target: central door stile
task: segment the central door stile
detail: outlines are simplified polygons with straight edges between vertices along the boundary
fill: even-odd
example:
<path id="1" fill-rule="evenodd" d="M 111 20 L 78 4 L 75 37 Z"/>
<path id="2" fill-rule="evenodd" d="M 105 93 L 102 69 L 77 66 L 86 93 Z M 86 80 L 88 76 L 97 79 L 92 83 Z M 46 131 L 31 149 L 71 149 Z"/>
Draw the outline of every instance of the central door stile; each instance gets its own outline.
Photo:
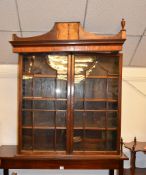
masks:
<path id="1" fill-rule="evenodd" d="M 67 142 L 66 140 L 67 148 L 67 154 L 71 154 L 73 149 L 73 142 L 72 144 L 73 136 L 73 106 L 74 102 L 73 102 L 74 86 L 74 59 L 73 55 L 69 54 L 71 55 L 68 55 L 68 76 L 67 81 L 68 79 L 67 87 L 68 91 L 67 92 L 67 124 L 66 122 L 67 128 Z"/>
<path id="2" fill-rule="evenodd" d="M 71 100 L 70 104 L 71 102 L 71 110 L 70 108 L 71 112 L 70 118 L 71 124 L 71 129 L 70 136 L 70 140 L 71 154 L 73 151 L 73 134 L 74 136 L 73 132 L 74 133 L 73 127 L 74 129 L 74 85 L 75 71 L 75 56 L 73 53 L 71 56 L 71 97 L 70 102 Z"/>

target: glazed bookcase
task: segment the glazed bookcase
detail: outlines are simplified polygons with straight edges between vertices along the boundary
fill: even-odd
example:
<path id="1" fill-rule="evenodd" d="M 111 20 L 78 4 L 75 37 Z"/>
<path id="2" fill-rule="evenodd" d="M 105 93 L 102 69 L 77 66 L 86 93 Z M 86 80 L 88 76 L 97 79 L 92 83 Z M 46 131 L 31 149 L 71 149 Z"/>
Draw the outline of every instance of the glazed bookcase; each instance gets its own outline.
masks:
<path id="1" fill-rule="evenodd" d="M 3 175 L 9 175 L 9 169 L 109 169 L 109 175 L 114 175 L 114 170 L 118 170 L 119 175 L 124 175 L 123 161 L 128 159 L 122 152 L 121 133 L 121 90 L 122 68 L 122 47 L 126 38 L 125 21 L 121 21 L 121 31 L 115 35 L 98 35 L 90 33 L 84 31 L 79 22 L 61 22 L 56 23 L 51 31 L 43 35 L 32 37 L 19 37 L 14 34 L 11 43 L 13 47 L 13 52 L 19 54 L 18 65 L 18 145 L 4 145 L 0 146 L 0 166 L 3 170 Z"/>
<path id="2" fill-rule="evenodd" d="M 20 105 L 21 103 L 19 114 L 20 119 L 19 140 L 20 148 L 21 152 L 39 152 L 56 153 L 61 152 L 65 154 L 80 154 L 80 152 L 102 154 L 106 152 L 108 153 L 115 154 L 119 153 L 120 143 L 119 144 L 120 136 L 120 100 L 121 82 L 121 55 L 117 54 L 101 53 L 70 53 L 72 52 L 66 53 L 48 53 L 38 53 L 22 54 L 20 59 L 21 71 L 22 69 L 20 80 Z"/>
<path id="3" fill-rule="evenodd" d="M 20 38 L 14 35 L 12 43 L 14 51 L 19 53 L 19 87 L 18 102 L 19 106 L 18 117 L 18 154 L 49 154 L 53 155 L 64 154 L 78 155 L 82 154 L 97 155 L 103 155 L 107 154 L 112 155 L 116 155 L 120 154 L 121 120 L 121 88 L 122 66 L 122 55 L 120 52 L 125 39 L 124 19 L 122 22 L 122 30 L 117 35 L 111 36 L 100 36 L 85 32 L 79 23 L 56 23 L 53 29 L 46 34 L 40 36 L 25 38 Z"/>

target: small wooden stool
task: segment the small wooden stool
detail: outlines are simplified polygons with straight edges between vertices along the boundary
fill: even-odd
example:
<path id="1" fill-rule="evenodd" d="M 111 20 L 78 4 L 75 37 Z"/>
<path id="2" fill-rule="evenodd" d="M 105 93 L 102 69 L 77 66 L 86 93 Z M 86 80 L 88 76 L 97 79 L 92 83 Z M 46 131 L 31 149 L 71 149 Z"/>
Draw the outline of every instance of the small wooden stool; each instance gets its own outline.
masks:
<path id="1" fill-rule="evenodd" d="M 136 166 L 135 165 L 136 157 L 136 153 L 142 151 L 140 152 L 144 152 L 146 155 L 146 142 L 141 142 L 137 141 L 136 137 L 135 136 L 134 141 L 126 143 L 124 143 L 124 147 L 130 150 L 131 157 L 130 162 L 130 175 L 135 175 L 135 170 Z"/>

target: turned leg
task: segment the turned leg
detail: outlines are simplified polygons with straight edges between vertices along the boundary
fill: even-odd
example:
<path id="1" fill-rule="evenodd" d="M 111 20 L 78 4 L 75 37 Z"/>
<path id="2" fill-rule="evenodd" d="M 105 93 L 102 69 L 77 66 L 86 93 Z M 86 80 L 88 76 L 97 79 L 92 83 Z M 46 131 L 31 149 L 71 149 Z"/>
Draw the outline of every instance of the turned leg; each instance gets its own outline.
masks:
<path id="1" fill-rule="evenodd" d="M 114 175 L 114 169 L 110 169 L 109 171 L 109 175 Z"/>
<path id="2" fill-rule="evenodd" d="M 9 175 L 9 169 L 3 169 L 3 175 Z"/>
<path id="3" fill-rule="evenodd" d="M 124 175 L 124 166 L 123 161 L 124 160 L 120 161 L 119 167 L 117 171 L 117 175 Z"/>
<path id="4" fill-rule="evenodd" d="M 130 171 L 131 171 L 131 175 L 135 175 L 135 163 L 136 157 L 136 153 L 133 149 L 131 152 L 131 163 L 130 161 L 131 166 Z"/>
<path id="5" fill-rule="evenodd" d="M 117 174 L 120 175 L 124 175 L 124 170 L 125 169 L 121 168 L 119 169 Z"/>

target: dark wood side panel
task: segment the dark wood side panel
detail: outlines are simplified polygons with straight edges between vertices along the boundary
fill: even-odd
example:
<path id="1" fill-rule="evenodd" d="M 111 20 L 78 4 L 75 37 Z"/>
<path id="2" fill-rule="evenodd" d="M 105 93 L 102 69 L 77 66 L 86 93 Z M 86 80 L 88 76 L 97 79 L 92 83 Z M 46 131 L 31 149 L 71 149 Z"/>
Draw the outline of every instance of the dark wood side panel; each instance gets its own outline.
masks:
<path id="1" fill-rule="evenodd" d="M 119 55 L 119 80 L 118 84 L 119 88 L 118 97 L 118 127 L 119 125 L 118 130 L 118 138 L 117 142 L 118 148 L 120 148 L 121 134 L 121 109 L 122 95 L 122 65 L 123 61 L 122 56 L 124 55 L 120 54 Z M 120 149 L 119 152 L 120 154 Z"/>
<path id="2" fill-rule="evenodd" d="M 23 59 L 22 55 L 19 55 L 19 65 L 18 69 L 19 67 L 18 72 L 18 146 L 19 144 L 18 148 L 18 152 L 20 153 L 22 145 L 22 140 L 21 142 L 22 138 L 22 120 L 21 115 L 22 117 L 22 110 L 21 112 L 22 106 L 22 75 L 23 69 L 22 71 L 23 67 L 23 61 L 22 57 Z"/>

